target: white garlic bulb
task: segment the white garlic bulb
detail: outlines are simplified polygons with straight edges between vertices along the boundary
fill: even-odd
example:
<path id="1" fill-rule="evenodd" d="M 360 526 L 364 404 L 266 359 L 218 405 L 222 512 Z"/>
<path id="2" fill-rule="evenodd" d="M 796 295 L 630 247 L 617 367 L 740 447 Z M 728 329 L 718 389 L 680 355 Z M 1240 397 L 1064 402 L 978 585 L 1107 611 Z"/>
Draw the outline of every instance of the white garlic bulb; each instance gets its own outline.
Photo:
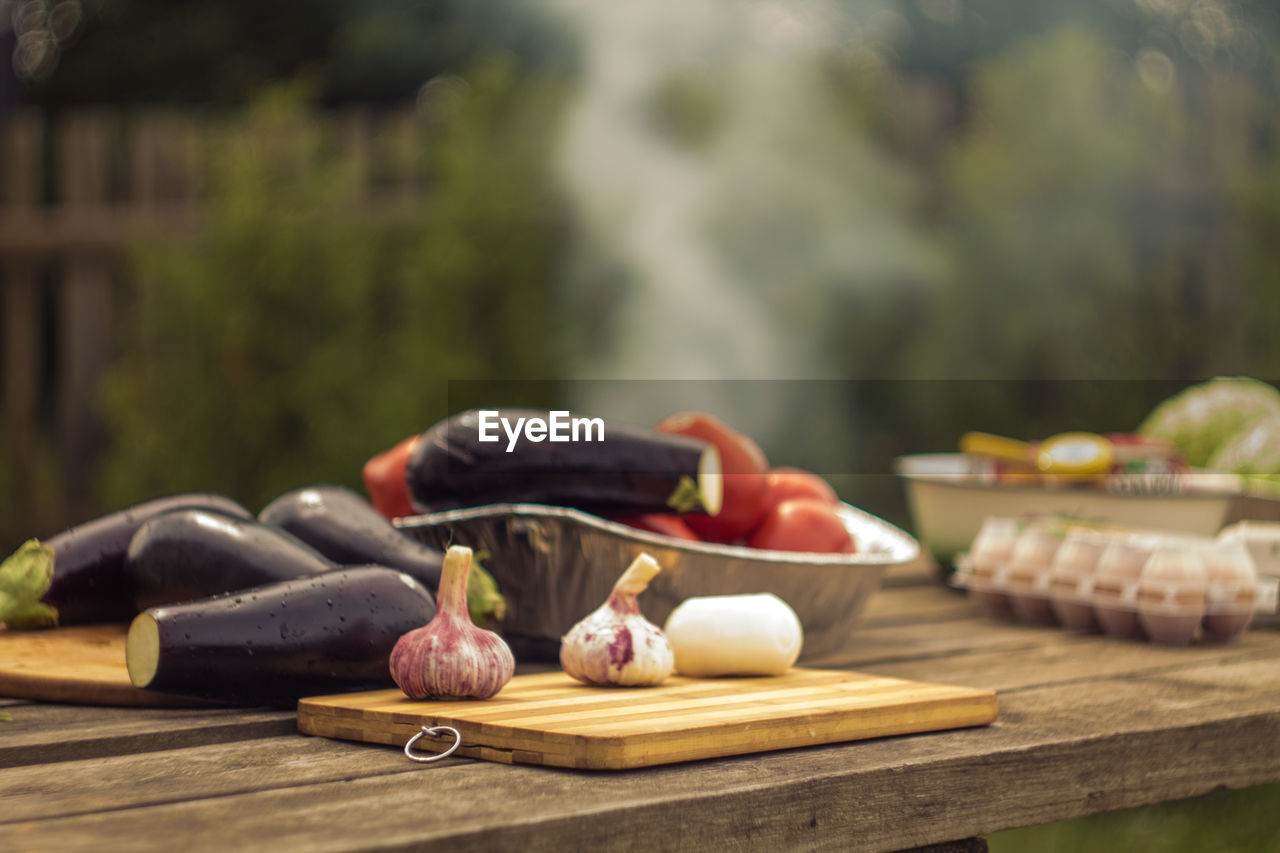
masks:
<path id="1" fill-rule="evenodd" d="M 572 677 L 585 683 L 628 686 L 648 686 L 660 684 L 672 671 L 674 663 L 672 650 L 663 632 L 640 613 L 637 597 L 662 568 L 652 556 L 641 553 L 619 578 L 606 602 L 574 626 L 562 639 L 560 658 L 563 669 Z"/>

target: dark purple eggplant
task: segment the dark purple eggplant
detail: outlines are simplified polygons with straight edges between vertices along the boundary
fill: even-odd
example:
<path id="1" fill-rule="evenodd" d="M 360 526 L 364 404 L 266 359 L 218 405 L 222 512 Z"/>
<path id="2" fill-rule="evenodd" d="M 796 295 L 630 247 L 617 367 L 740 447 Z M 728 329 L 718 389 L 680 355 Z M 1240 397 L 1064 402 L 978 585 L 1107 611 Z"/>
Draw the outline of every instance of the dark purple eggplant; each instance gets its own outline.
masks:
<path id="1" fill-rule="evenodd" d="M 134 597 L 135 613 L 153 606 L 207 597 L 214 594 L 320 574 L 336 569 L 339 565 L 288 532 L 271 525 L 210 510 L 176 510 L 148 520 L 132 538 L 123 568 Z"/>
<path id="2" fill-rule="evenodd" d="M 408 573 L 430 590 L 438 589 L 444 554 L 403 534 L 366 499 L 350 489 L 329 485 L 318 485 L 289 492 L 275 499 L 259 513 L 258 521 L 278 527 L 297 537 L 334 562 L 345 565 L 376 564 L 391 567 Z"/>
<path id="3" fill-rule="evenodd" d="M 43 542 L 31 539 L 0 567 L 0 621 L 13 628 L 67 625 L 128 620 L 138 612 L 124 573 L 125 556 L 132 538 L 143 524 L 158 515 L 181 508 L 204 508 L 250 520 L 252 514 L 240 504 L 216 494 L 187 493 L 152 500 L 70 528 Z"/>
<path id="4" fill-rule="evenodd" d="M 435 614 L 435 603 L 429 592 L 408 575 L 383 566 L 353 567 L 176 604 L 146 609 L 133 620 L 127 636 L 126 661 L 132 683 L 139 687 L 242 704 L 291 704 L 302 696 L 395 686 L 389 671 L 390 652 L 401 635 L 427 624 Z"/>
<path id="5" fill-rule="evenodd" d="M 411 501 L 419 512 L 490 504 L 528 502 L 570 507 L 601 513 L 634 514 L 665 512 L 718 513 L 722 497 L 719 454 L 711 444 L 693 439 L 601 420 L 599 430 L 580 429 L 576 441 L 569 426 L 562 429 L 563 440 L 556 441 L 544 431 L 542 441 L 523 436 L 513 444 L 504 427 L 491 426 L 501 417 L 514 427 L 520 418 L 552 423 L 552 415 L 569 416 L 563 412 L 506 409 L 464 412 L 433 425 L 414 446 L 405 473 Z"/>
<path id="6" fill-rule="evenodd" d="M 258 514 L 260 521 L 280 528 L 296 536 L 336 563 L 345 565 L 378 564 L 404 571 L 433 593 L 438 589 L 443 562 L 443 554 L 400 531 L 365 498 L 350 489 L 328 484 L 293 490 L 275 499 Z M 476 625 L 487 628 L 497 625 L 505 615 L 506 605 L 492 577 L 475 560 L 467 589 L 470 616 Z"/>

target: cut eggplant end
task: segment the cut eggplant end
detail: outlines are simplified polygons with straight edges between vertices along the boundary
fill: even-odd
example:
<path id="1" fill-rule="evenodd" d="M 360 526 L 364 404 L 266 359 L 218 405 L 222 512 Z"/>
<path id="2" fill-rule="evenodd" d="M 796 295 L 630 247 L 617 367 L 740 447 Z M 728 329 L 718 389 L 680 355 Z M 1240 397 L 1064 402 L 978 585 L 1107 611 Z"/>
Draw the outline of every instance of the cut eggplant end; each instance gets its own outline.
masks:
<path id="1" fill-rule="evenodd" d="M 132 684 L 140 688 L 145 688 L 153 681 L 158 668 L 160 653 L 159 625 L 151 614 L 143 612 L 134 619 L 129 628 L 126 644 L 126 664 Z"/>
<path id="2" fill-rule="evenodd" d="M 703 507 L 708 515 L 715 516 L 720 512 L 723 502 L 723 481 L 720 457 L 717 449 L 713 446 L 708 446 L 701 455 L 698 467 L 698 486 Z"/>

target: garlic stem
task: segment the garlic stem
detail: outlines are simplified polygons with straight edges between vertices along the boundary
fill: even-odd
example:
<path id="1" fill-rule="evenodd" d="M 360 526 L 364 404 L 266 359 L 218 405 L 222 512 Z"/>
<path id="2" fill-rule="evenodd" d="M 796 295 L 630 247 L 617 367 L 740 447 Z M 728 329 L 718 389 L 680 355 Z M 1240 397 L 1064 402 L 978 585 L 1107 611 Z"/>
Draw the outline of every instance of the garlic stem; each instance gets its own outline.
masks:
<path id="1" fill-rule="evenodd" d="M 437 595 L 437 615 L 449 618 L 462 618 L 470 622 L 466 596 L 472 560 L 472 550 L 461 546 L 452 546 L 446 550 L 442 567 L 442 572 Z"/>
<path id="2" fill-rule="evenodd" d="M 616 582 L 613 589 L 614 593 L 634 598 L 646 589 L 650 581 L 661 571 L 661 567 L 653 557 L 645 552 L 636 557 Z"/>

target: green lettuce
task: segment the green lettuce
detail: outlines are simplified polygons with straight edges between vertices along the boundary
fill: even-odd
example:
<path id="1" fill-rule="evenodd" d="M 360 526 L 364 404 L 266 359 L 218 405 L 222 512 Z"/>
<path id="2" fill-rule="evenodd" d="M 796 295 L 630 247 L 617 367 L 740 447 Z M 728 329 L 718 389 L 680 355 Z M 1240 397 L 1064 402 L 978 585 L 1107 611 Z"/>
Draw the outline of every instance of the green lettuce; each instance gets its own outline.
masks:
<path id="1" fill-rule="evenodd" d="M 1217 454 L 1229 445 L 1238 441 L 1230 456 L 1223 459 L 1224 464 L 1238 465 L 1252 454 L 1260 462 L 1268 452 L 1261 449 L 1248 450 L 1254 446 L 1242 435 L 1251 425 L 1270 418 L 1280 419 L 1280 391 L 1268 384 L 1248 377 L 1220 377 L 1188 388 L 1158 405 L 1137 429 L 1141 434 L 1170 441 L 1191 467 L 1216 469 Z M 1262 441 L 1273 449 L 1280 449 L 1279 434 L 1267 432 L 1268 438 L 1255 436 L 1253 442 Z"/>

